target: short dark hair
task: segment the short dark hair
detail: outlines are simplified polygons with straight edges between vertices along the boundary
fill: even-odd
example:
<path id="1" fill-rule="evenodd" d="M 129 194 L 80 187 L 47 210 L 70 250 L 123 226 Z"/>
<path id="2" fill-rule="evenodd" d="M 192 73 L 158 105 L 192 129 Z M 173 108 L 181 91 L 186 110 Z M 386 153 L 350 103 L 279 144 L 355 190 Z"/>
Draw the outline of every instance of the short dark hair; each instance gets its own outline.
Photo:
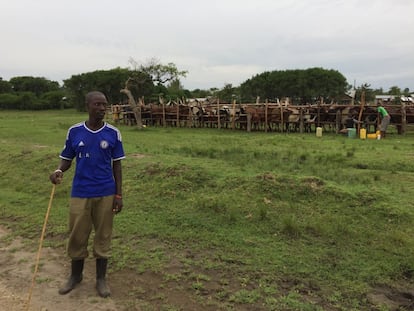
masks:
<path id="1" fill-rule="evenodd" d="M 91 99 L 92 98 L 96 96 L 104 96 L 106 98 L 105 94 L 99 91 L 90 91 L 92 92 L 88 92 L 85 96 L 85 103 L 88 104 Z"/>

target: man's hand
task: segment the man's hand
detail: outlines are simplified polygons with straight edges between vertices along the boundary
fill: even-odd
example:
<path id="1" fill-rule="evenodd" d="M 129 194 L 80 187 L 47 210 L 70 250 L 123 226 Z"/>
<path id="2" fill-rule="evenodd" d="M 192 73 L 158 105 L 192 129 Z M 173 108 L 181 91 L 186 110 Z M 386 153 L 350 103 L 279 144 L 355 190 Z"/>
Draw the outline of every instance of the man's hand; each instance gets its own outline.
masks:
<path id="1" fill-rule="evenodd" d="M 123 205 L 122 196 L 118 195 L 116 195 L 114 196 L 113 207 L 113 212 L 116 214 L 120 213 L 122 211 Z"/>
<path id="2" fill-rule="evenodd" d="M 61 183 L 63 178 L 63 174 L 62 170 L 58 169 L 57 168 L 49 177 L 50 181 L 54 184 L 59 184 Z"/>

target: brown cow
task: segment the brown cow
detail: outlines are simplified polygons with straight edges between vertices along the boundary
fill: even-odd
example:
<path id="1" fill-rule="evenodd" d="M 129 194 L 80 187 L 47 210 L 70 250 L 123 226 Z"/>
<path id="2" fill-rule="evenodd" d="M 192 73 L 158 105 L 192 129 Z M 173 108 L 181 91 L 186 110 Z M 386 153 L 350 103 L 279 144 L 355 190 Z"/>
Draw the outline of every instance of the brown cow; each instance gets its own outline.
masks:
<path id="1" fill-rule="evenodd" d="M 265 112 L 264 107 L 258 106 L 252 106 L 244 105 L 242 108 L 244 114 L 252 116 L 251 117 L 251 129 L 254 130 L 258 130 L 263 126 L 265 119 Z"/>

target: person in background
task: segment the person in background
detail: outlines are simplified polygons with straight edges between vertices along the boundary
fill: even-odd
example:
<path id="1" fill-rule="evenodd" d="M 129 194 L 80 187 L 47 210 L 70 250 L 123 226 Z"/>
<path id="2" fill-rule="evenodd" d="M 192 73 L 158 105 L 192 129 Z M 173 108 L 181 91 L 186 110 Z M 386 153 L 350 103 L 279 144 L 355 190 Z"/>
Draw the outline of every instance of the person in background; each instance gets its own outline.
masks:
<path id="1" fill-rule="evenodd" d="M 355 117 L 353 113 L 350 113 L 345 121 L 345 127 L 339 131 L 341 132 L 339 133 L 343 134 L 348 135 L 349 130 L 355 127 L 355 124 L 362 123 L 362 121 L 358 121 Z"/>
<path id="2" fill-rule="evenodd" d="M 69 219 L 69 235 L 67 247 L 67 253 L 71 260 L 71 274 L 65 285 L 58 292 L 63 295 L 68 293 L 72 290 L 82 281 L 82 277 L 85 258 L 89 256 L 87 247 L 90 234 L 93 228 L 95 232 L 93 244 L 93 254 L 96 259 L 96 288 L 99 295 L 104 298 L 110 296 L 110 291 L 106 283 L 106 274 L 111 242 L 114 215 L 121 212 L 123 206 L 122 195 L 122 175 L 121 160 L 125 158 L 120 130 L 104 121 L 107 103 L 107 99 L 102 92 L 94 91 L 87 94 L 85 98 L 89 119 L 70 127 L 67 133 L 65 145 L 60 155 L 60 163 L 58 167 L 49 177 L 53 184 L 59 184 L 63 177 L 63 173 L 71 167 L 72 161 L 76 157 L 76 166 L 72 184 Z"/>
<path id="3" fill-rule="evenodd" d="M 387 128 L 390 123 L 390 116 L 386 109 L 385 109 L 380 101 L 377 104 L 377 110 L 379 114 L 380 118 L 380 124 L 379 128 L 380 132 L 380 138 L 382 139 L 386 137 L 386 132 Z"/>

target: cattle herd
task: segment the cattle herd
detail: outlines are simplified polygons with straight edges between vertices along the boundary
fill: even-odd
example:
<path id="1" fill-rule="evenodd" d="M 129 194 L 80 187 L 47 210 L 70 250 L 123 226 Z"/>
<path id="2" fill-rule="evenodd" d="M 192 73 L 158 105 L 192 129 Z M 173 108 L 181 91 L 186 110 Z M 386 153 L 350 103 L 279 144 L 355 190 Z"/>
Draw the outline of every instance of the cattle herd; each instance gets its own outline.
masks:
<path id="1" fill-rule="evenodd" d="M 325 131 L 338 132 L 344 127 L 348 118 L 352 117 L 360 121 L 359 126 L 366 128 L 368 133 L 375 132 L 379 121 L 376 105 L 349 105 L 337 104 L 291 105 L 284 103 L 260 103 L 248 104 L 209 102 L 194 102 L 183 102 L 163 104 L 139 104 L 139 111 L 141 118 L 140 123 L 144 126 L 166 127 L 223 128 L 238 130 L 274 132 L 315 132 L 317 127 L 322 127 Z M 391 125 L 395 125 L 399 134 L 404 134 L 407 130 L 407 126 L 414 123 L 414 106 L 404 104 L 398 105 L 383 105 L 391 115 Z M 129 104 L 111 105 L 108 115 L 117 123 L 123 123 L 129 125 L 137 124 L 136 115 Z"/>

